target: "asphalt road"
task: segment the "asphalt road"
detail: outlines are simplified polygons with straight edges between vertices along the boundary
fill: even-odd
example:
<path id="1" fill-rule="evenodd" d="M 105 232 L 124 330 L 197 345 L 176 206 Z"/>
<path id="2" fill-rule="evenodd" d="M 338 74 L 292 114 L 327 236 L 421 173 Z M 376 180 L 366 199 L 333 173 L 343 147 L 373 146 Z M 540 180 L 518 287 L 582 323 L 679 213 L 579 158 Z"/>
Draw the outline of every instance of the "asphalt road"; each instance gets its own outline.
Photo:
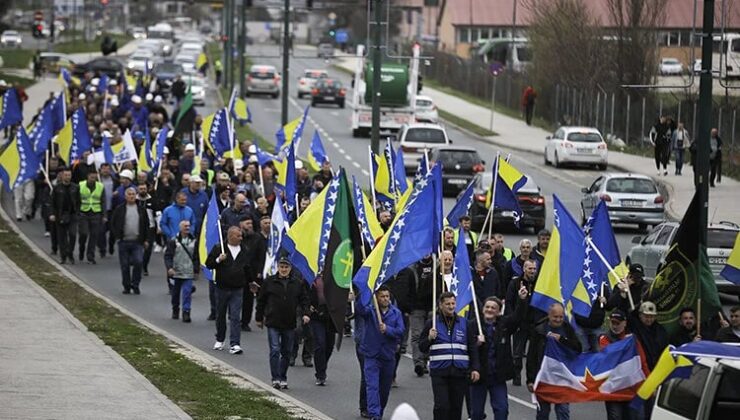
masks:
<path id="1" fill-rule="evenodd" d="M 265 331 L 242 333 L 243 356 L 232 356 L 227 353 L 210 350 L 214 342 L 215 324 L 206 320 L 208 312 L 207 285 L 203 280 L 196 281 L 198 291 L 193 297 L 193 324 L 187 324 L 170 319 L 171 310 L 166 286 L 162 254 L 153 254 L 149 270 L 151 276 L 143 278 L 141 295 L 122 295 L 117 257 L 98 258 L 98 265 L 79 264 L 66 267 L 100 293 L 157 326 L 224 361 L 265 381 L 269 381 L 268 348 Z M 341 350 L 334 353 L 329 363 L 327 387 L 319 388 L 314 385 L 313 369 L 298 366 L 289 370 L 290 395 L 337 419 L 358 419 L 358 405 L 359 373 L 352 340 L 346 338 Z M 336 166 L 342 165 L 361 182 L 367 183 L 367 149 L 369 139 L 352 139 L 349 124 L 350 109 L 315 108 L 310 110 L 311 123 L 306 129 L 300 152 L 304 154 L 314 127 L 320 127 L 327 151 Z M 552 194 L 557 193 L 573 213 L 577 210 L 580 197 L 580 187 L 587 185 L 596 177 L 596 171 L 575 169 L 561 170 L 543 166 L 541 156 L 513 152 L 512 163 L 533 178 L 539 184 L 550 203 Z M 413 372 L 411 360 L 403 357 L 398 372 L 399 387 L 392 390 L 388 408 L 389 412 L 402 402 L 412 402 L 422 419 L 431 419 L 432 397 L 429 377 L 417 378 Z M 253 116 L 253 128 L 270 140 L 279 126 L 280 116 L 280 100 L 254 97 L 248 100 Z M 306 68 L 321 68 L 326 66 L 322 60 L 295 57 L 292 61 L 290 118 L 298 117 L 308 100 L 297 100 L 294 89 L 297 76 Z M 525 388 L 509 386 L 510 417 L 514 419 L 533 418 L 535 409 Z M 498 148 L 468 136 L 450 127 L 449 132 L 456 144 L 476 147 L 489 163 Z M 605 418 L 602 403 L 574 404 L 571 409 L 573 419 Z M 18 225 L 36 243 L 46 250 L 50 248 L 48 239 L 43 236 L 43 224 L 23 222 Z M 639 233 L 631 228 L 617 228 L 617 239 L 623 256 L 629 248 L 631 236 Z M 507 246 L 515 248 L 520 238 L 535 239 L 532 233 L 521 234 L 512 230 L 505 230 Z M 216 109 L 218 101 L 214 90 L 204 107 L 198 107 L 199 113 L 206 114 Z M 341 79 L 349 86 L 348 76 L 329 68 L 330 75 Z M 12 203 L 9 195 L 3 195 L 3 205 L 12 215 Z M 278 63 L 273 59 L 255 59 L 255 62 Z M 445 199 L 447 209 L 453 204 L 453 199 Z M 502 154 L 511 152 L 501 148 Z"/>

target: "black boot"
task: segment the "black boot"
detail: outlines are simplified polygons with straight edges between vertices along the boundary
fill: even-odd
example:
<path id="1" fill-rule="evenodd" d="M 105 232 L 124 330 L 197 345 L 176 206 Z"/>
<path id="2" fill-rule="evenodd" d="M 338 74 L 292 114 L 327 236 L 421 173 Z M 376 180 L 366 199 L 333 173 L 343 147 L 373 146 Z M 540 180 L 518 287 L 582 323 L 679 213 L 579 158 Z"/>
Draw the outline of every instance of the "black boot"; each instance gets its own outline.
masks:
<path id="1" fill-rule="evenodd" d="M 521 386 L 521 377 L 520 372 L 516 372 L 514 375 L 512 382 L 512 385 L 517 386 Z"/>
<path id="2" fill-rule="evenodd" d="M 173 308 L 172 311 L 172 319 L 179 319 L 179 308 Z M 183 312 L 183 319 L 185 314 Z"/>
<path id="3" fill-rule="evenodd" d="M 190 311 L 183 311 L 182 316 L 182 321 L 185 323 L 189 323 L 191 322 Z"/>

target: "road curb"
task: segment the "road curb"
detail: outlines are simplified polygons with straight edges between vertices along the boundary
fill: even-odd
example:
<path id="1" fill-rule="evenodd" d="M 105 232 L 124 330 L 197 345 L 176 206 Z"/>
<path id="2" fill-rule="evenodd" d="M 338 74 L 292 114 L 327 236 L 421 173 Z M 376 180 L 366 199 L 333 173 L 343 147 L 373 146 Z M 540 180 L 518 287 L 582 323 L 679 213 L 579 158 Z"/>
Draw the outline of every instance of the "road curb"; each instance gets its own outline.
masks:
<path id="1" fill-rule="evenodd" d="M 193 353 L 207 360 L 212 364 L 229 373 L 242 378 L 263 392 L 270 394 L 279 400 L 280 405 L 294 413 L 299 412 L 301 420 L 331 420 L 331 417 L 295 398 L 285 393 L 278 391 L 271 386 L 242 370 L 232 366 L 170 333 L 154 325 L 100 293 L 57 262 L 26 235 L 9 216 L 0 204 L 0 216 L 11 228 L 33 251 L 36 255 L 42 258 L 54 267 L 67 278 L 94 296 L 102 300 L 112 307 L 154 332 L 161 335 L 171 341 Z M 123 362 L 134 368 L 120 355 L 103 343 L 105 347 L 120 357 Z M 189 358 L 195 363 L 202 365 L 197 359 Z M 142 374 L 137 372 L 140 376 L 153 386 Z M 74 319 L 77 323 L 86 329 L 79 320 Z M 0 203 L 3 195 L 0 192 Z M 57 305 L 61 304 L 54 299 Z M 172 404 L 176 404 L 167 398 Z M 100 340 L 96 335 L 96 339 Z"/>

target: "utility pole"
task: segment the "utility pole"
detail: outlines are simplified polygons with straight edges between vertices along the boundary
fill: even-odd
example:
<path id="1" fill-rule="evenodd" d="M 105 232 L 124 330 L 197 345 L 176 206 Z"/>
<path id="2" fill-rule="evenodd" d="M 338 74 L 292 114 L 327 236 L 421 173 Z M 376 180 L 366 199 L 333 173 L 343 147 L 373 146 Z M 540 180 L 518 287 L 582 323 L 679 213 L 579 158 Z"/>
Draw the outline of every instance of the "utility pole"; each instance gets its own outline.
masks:
<path id="1" fill-rule="evenodd" d="M 712 51 L 714 23 L 715 0 L 705 0 L 703 14 L 702 43 L 701 58 L 702 56 L 699 91 L 699 107 L 697 141 L 698 141 L 695 177 L 695 185 L 701 202 L 700 211 L 700 224 L 702 231 L 701 238 L 699 238 L 700 244 L 706 247 L 707 241 L 709 174 L 710 139 L 712 124 L 712 75 L 711 71 L 712 63 Z"/>
<path id="2" fill-rule="evenodd" d="M 238 76 L 239 88 L 239 97 L 244 97 L 245 93 L 245 67 L 246 41 L 246 0 L 241 0 L 240 21 L 238 49 L 239 53 L 239 72 Z"/>
<path id="3" fill-rule="evenodd" d="M 290 0 L 284 0 L 283 33 L 282 67 L 281 118 L 281 126 L 287 124 L 288 120 L 288 109 L 289 87 L 289 58 L 291 43 L 290 20 Z"/>
<path id="4" fill-rule="evenodd" d="M 382 57 L 381 53 L 382 33 L 381 27 L 382 23 L 382 6 L 383 0 L 371 0 L 371 5 L 374 9 L 373 35 L 372 58 L 373 62 L 372 103 L 371 149 L 374 153 L 378 153 L 380 148 L 380 99 L 381 71 Z"/>
<path id="5" fill-rule="evenodd" d="M 229 57 L 229 42 L 228 33 L 229 11 L 229 4 L 231 0 L 225 0 L 224 5 L 222 10 L 223 20 L 221 33 L 223 38 L 223 68 L 224 68 L 222 76 L 223 76 L 222 85 L 223 87 L 228 88 L 228 79 Z"/>
<path id="6" fill-rule="evenodd" d="M 235 36 L 236 32 L 234 27 L 234 23 L 235 11 L 236 0 L 230 0 L 229 5 L 229 20 L 228 24 L 229 32 L 229 48 L 228 52 L 229 56 L 228 77 L 229 80 L 228 85 L 229 92 L 233 89 L 234 85 L 234 56 Z"/>

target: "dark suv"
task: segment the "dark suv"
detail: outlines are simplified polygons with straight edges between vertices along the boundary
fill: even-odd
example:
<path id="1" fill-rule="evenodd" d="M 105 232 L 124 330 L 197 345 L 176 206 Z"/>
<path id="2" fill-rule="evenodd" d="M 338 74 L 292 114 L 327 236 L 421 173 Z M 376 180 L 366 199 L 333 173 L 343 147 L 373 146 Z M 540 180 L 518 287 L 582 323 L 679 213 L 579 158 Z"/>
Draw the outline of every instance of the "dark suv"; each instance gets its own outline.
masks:
<path id="1" fill-rule="evenodd" d="M 345 103 L 346 89 L 343 87 L 341 82 L 335 79 L 324 78 L 322 79 L 318 79 L 314 85 L 311 94 L 312 99 L 310 105 L 315 106 L 319 103 L 331 103 L 336 104 L 341 108 L 345 108 Z"/>
<path id="2" fill-rule="evenodd" d="M 447 146 L 432 149 L 429 157 L 431 162 L 440 162 L 442 166 L 443 194 L 453 196 L 457 195 L 460 191 L 464 190 L 476 174 L 485 170 L 485 163 L 475 149 L 466 147 Z"/>
<path id="3" fill-rule="evenodd" d="M 521 219 L 519 225 L 520 229 L 532 227 L 535 234 L 545 227 L 546 219 L 546 201 L 539 186 L 533 181 L 531 177 L 527 176 L 527 182 L 516 194 L 520 208 L 524 214 Z M 473 203 L 470 209 L 470 213 L 472 220 L 473 229 L 478 229 L 482 228 L 484 222 L 488 211 L 487 200 L 487 194 L 491 186 L 493 177 L 491 172 L 484 172 L 486 173 L 477 174 L 474 181 L 474 198 Z M 496 209 L 493 216 L 494 228 L 502 224 L 509 225 L 513 225 L 514 220 L 512 211 L 506 210 Z"/>
<path id="4" fill-rule="evenodd" d="M 97 57 L 85 63 L 75 65 L 72 72 L 74 76 L 82 78 L 86 72 L 91 72 L 98 74 L 105 74 L 112 78 L 117 78 L 124 73 L 124 64 L 116 58 L 112 57 Z"/>

